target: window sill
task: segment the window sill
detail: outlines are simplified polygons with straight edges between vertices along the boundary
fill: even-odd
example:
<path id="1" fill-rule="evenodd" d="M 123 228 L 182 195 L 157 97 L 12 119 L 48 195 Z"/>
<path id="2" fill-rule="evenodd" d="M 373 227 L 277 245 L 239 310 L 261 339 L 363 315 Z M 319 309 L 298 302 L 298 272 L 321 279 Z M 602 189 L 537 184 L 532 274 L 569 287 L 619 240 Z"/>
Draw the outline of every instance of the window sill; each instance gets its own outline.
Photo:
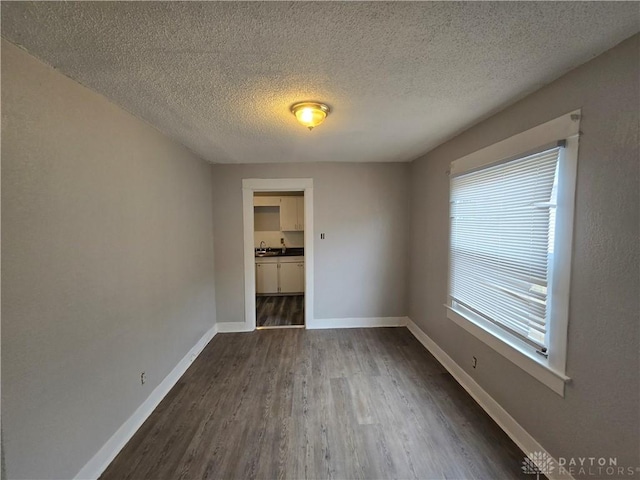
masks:
<path id="1" fill-rule="evenodd" d="M 559 395 L 564 398 L 564 387 L 570 378 L 550 367 L 547 359 L 535 353 L 529 345 L 525 347 L 526 343 L 521 341 L 488 322 L 484 322 L 472 318 L 448 305 L 444 305 L 447 309 L 447 317 L 461 327 L 500 354 L 515 364 Z"/>

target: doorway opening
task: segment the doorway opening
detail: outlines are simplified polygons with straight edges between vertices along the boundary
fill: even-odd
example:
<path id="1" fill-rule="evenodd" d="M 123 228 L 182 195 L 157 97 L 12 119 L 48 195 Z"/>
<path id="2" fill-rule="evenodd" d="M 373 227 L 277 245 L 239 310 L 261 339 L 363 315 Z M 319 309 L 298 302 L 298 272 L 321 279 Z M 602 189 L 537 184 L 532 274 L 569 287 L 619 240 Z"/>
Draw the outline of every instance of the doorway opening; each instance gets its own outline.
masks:
<path id="1" fill-rule="evenodd" d="M 304 328 L 304 289 L 305 285 L 304 264 L 304 192 L 265 192 L 255 191 L 254 196 L 254 239 L 256 270 L 256 328 Z"/>
<path id="2" fill-rule="evenodd" d="M 313 227 L 312 216 L 313 188 L 311 179 L 244 179 L 243 184 L 243 194 L 245 265 L 245 330 L 280 328 L 304 328 L 312 318 L 313 279 Z"/>

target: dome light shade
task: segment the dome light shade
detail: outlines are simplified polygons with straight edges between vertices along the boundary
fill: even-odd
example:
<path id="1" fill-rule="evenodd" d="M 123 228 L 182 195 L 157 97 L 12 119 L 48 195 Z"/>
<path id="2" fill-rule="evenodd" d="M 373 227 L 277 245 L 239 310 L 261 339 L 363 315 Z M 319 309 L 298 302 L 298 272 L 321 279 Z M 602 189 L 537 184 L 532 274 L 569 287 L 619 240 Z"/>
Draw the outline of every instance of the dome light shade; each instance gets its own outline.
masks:
<path id="1" fill-rule="evenodd" d="M 314 102 L 300 102 L 291 106 L 291 111 L 296 117 L 299 123 L 311 130 L 323 122 L 330 111 L 329 107 L 326 104 Z"/>

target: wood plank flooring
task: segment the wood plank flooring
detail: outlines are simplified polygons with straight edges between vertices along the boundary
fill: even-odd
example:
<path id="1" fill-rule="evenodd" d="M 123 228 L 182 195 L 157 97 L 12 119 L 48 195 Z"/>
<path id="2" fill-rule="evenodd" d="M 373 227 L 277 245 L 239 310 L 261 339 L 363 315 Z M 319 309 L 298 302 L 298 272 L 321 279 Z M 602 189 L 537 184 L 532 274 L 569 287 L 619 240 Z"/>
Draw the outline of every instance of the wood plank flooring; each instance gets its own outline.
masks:
<path id="1" fill-rule="evenodd" d="M 265 326 L 281 326 L 304 325 L 304 295 L 289 295 L 285 296 L 256 296 L 256 321 L 258 327 Z"/>
<path id="2" fill-rule="evenodd" d="M 102 475 L 102 480 L 123 479 L 483 479 L 536 478 L 521 472 L 523 453 L 405 328 L 373 328 L 330 330 L 281 329 L 217 335 Z"/>

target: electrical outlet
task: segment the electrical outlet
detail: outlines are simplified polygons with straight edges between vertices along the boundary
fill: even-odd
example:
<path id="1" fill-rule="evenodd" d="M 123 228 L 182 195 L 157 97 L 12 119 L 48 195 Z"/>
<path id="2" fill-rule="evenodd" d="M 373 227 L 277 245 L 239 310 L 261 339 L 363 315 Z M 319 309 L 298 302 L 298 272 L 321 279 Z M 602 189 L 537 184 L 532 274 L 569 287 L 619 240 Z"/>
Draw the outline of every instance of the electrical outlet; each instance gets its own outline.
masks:
<path id="1" fill-rule="evenodd" d="M 325 233 L 321 233 L 320 236 L 321 239 L 325 239 Z"/>
<path id="2" fill-rule="evenodd" d="M 144 372 L 142 372 L 140 376 L 141 384 L 142 385 L 144 385 L 146 381 L 146 373 Z"/>
<path id="3" fill-rule="evenodd" d="M 474 370 L 477 366 L 477 359 L 474 355 L 472 358 L 473 358 L 472 363 L 472 368 L 474 368 Z"/>

